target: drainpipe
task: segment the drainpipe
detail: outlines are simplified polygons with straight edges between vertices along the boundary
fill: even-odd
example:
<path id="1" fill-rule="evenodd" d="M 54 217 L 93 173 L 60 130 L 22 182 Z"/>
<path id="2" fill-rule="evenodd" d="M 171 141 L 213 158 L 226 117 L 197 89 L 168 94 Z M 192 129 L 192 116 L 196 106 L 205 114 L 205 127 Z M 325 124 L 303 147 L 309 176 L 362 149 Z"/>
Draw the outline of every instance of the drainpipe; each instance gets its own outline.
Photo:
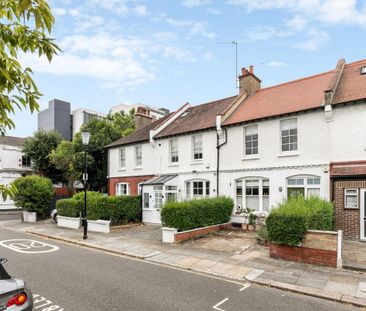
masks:
<path id="1" fill-rule="evenodd" d="M 224 127 L 224 129 L 222 129 L 221 124 L 222 117 L 221 115 L 217 115 L 216 118 L 216 125 L 217 141 L 217 145 L 216 147 L 217 151 L 217 155 L 216 164 L 217 162 L 216 171 L 216 183 L 217 181 L 216 192 L 218 198 L 219 196 L 219 179 L 220 159 L 220 148 L 227 143 L 227 131 Z M 224 132 L 224 140 L 220 145 L 220 137 L 219 132 Z"/>

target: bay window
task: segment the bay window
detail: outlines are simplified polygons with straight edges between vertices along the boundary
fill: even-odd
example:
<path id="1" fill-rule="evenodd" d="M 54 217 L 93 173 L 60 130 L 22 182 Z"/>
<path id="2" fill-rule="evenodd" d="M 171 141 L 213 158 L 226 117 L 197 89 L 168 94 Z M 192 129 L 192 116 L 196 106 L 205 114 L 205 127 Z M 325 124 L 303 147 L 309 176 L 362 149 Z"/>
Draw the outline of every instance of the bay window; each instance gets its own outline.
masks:
<path id="1" fill-rule="evenodd" d="M 301 196 L 305 197 L 320 196 L 320 177 L 316 176 L 304 176 L 298 175 L 300 176 L 294 176 L 287 179 L 287 194 L 288 198 Z"/>
<path id="2" fill-rule="evenodd" d="M 269 210 L 269 196 L 270 192 L 269 179 L 255 177 L 254 179 L 249 177 L 236 180 L 236 187 L 235 191 L 236 197 L 236 209 L 239 210 L 243 208 L 249 208 L 255 211 L 262 212 Z"/>
<path id="3" fill-rule="evenodd" d="M 187 181 L 185 184 L 186 193 L 186 197 L 187 199 L 194 198 L 201 198 L 210 196 L 210 183 L 209 181 L 199 180 L 195 180 L 191 181 Z"/>

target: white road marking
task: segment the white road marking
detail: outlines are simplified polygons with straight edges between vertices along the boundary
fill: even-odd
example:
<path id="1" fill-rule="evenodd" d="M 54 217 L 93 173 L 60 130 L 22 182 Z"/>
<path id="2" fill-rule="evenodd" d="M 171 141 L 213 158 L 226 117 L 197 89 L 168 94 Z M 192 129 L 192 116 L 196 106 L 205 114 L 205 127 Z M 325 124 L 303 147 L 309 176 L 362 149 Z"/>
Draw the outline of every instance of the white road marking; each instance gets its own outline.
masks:
<path id="1" fill-rule="evenodd" d="M 218 303 L 214 306 L 213 307 L 214 310 L 222 311 L 226 311 L 223 309 L 219 308 L 219 306 L 226 302 L 226 301 L 230 299 L 228 298 L 226 298 L 224 299 Z"/>
<path id="2" fill-rule="evenodd" d="M 30 254 L 48 253 L 53 252 L 59 250 L 59 247 L 47 243 L 29 239 L 14 239 L 10 240 L 6 240 L 0 241 L 0 246 L 2 246 L 9 249 L 19 253 Z"/>
<path id="3" fill-rule="evenodd" d="M 37 311 L 64 311 L 64 309 L 57 305 L 53 304 L 53 302 L 44 297 L 37 294 L 33 294 L 33 306 L 35 310 L 38 309 L 40 309 Z"/>
<path id="4" fill-rule="evenodd" d="M 255 269 L 253 270 L 246 275 L 245 278 L 250 281 L 254 280 L 255 279 L 265 271 L 260 269 L 259 269 Z"/>
<path id="5" fill-rule="evenodd" d="M 245 284 L 241 289 L 240 287 L 239 291 L 243 291 L 252 285 L 249 283 Z"/>

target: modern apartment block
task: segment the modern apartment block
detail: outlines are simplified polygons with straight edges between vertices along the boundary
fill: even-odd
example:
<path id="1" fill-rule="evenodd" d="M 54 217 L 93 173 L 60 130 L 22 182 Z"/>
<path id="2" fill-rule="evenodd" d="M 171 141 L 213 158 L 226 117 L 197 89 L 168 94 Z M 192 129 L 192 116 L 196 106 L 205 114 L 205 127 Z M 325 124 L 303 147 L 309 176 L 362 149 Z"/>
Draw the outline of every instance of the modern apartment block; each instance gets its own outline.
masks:
<path id="1" fill-rule="evenodd" d="M 71 111 L 71 104 L 68 102 L 56 99 L 54 99 L 49 102 L 49 107 L 46 109 L 38 113 L 38 130 L 42 129 L 47 131 L 52 130 L 58 131 L 64 139 L 71 140 L 75 134 L 79 132 L 82 126 L 87 123 L 92 119 L 102 119 L 106 117 L 105 113 L 100 112 L 86 108 L 82 108 Z M 137 114 L 143 114 L 144 116 L 153 120 L 161 118 L 170 112 L 166 109 L 162 108 L 159 109 L 140 104 L 131 105 L 121 104 L 110 108 L 109 112 L 112 113 L 123 112 L 127 113 L 134 108 Z"/>

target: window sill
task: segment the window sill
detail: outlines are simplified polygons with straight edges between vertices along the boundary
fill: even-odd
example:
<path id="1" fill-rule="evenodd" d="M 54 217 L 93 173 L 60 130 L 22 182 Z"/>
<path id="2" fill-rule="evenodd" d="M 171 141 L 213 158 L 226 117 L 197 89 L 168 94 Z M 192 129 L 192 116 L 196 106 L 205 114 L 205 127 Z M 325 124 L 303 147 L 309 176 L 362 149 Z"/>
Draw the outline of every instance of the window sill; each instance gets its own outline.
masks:
<path id="1" fill-rule="evenodd" d="M 117 170 L 119 171 L 126 171 L 126 168 L 121 168 L 119 169 Z"/>
<path id="2" fill-rule="evenodd" d="M 299 156 L 299 152 L 295 151 L 297 152 L 285 152 L 278 154 L 278 157 L 294 157 Z"/>
<path id="3" fill-rule="evenodd" d="M 137 167 L 133 168 L 133 170 L 142 170 L 144 168 L 142 167 Z"/>
<path id="4" fill-rule="evenodd" d="M 190 165 L 202 165 L 204 163 L 203 160 L 198 160 L 200 161 L 195 161 L 190 163 Z"/>
<path id="5" fill-rule="evenodd" d="M 242 159 L 242 161 L 253 160 L 258 160 L 261 158 L 257 155 L 253 156 L 244 156 Z"/>
<path id="6" fill-rule="evenodd" d="M 179 167 L 179 163 L 172 163 L 167 166 L 169 167 Z"/>

